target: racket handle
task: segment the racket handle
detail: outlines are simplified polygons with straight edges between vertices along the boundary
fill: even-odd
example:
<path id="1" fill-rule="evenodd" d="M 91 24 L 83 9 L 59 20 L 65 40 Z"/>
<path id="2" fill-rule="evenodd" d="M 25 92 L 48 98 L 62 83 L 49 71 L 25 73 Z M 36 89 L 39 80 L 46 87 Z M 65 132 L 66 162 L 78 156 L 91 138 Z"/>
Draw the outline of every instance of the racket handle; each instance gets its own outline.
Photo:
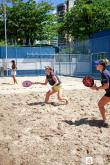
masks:
<path id="1" fill-rule="evenodd" d="M 32 84 L 38 84 L 38 82 L 32 82 Z"/>

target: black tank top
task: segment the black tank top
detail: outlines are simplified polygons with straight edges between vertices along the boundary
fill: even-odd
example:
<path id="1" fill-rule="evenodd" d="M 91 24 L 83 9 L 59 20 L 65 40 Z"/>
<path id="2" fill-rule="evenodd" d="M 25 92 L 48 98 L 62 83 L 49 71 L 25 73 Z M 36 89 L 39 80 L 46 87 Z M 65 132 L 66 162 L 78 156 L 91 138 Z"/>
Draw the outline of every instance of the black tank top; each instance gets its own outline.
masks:
<path id="1" fill-rule="evenodd" d="M 61 82 L 58 77 L 59 76 L 54 75 L 55 74 L 49 74 L 51 75 L 46 75 L 46 77 L 50 85 L 52 86 L 56 83 L 53 79 L 53 76 L 56 76 L 56 77 L 58 81 L 58 85 L 62 83 Z"/>

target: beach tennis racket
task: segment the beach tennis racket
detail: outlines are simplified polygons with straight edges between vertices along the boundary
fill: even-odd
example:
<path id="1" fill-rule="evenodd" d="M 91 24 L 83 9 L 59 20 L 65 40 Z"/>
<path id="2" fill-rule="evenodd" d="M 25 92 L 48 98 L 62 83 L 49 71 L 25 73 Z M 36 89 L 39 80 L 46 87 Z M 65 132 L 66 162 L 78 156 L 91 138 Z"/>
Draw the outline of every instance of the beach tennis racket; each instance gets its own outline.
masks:
<path id="1" fill-rule="evenodd" d="M 30 87 L 33 83 L 31 81 L 27 80 L 25 82 L 24 80 L 22 84 L 23 86 L 24 87 Z"/>
<path id="2" fill-rule="evenodd" d="M 85 86 L 88 87 L 93 87 L 94 85 L 94 78 L 88 75 L 86 75 L 83 79 L 82 81 Z"/>

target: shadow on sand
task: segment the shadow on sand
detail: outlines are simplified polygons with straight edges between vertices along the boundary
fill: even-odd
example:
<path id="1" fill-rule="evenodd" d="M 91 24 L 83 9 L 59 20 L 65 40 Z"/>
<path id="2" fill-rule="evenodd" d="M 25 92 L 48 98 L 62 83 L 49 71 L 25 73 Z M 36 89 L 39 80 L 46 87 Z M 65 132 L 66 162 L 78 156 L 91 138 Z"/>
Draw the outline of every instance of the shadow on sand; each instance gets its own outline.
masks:
<path id="1" fill-rule="evenodd" d="M 89 118 L 83 118 L 79 120 L 75 120 L 74 122 L 70 120 L 64 120 L 62 121 L 70 125 L 80 126 L 81 125 L 89 125 L 95 127 L 99 127 L 99 128 L 103 127 L 108 128 L 108 124 L 103 122 L 103 120 L 93 120 L 95 119 L 91 120 L 93 119 L 89 120 L 87 119 Z"/>
<path id="2" fill-rule="evenodd" d="M 29 106 L 41 105 L 41 106 L 45 105 L 45 102 L 34 102 L 32 103 L 28 103 Z"/>
<path id="3" fill-rule="evenodd" d="M 44 102 L 35 102 L 33 103 L 28 103 L 29 106 L 42 105 L 40 106 L 49 105 L 56 106 L 65 105 L 65 103 L 61 102 L 62 103 L 51 102 L 48 104 L 47 104 Z"/>
<path id="4" fill-rule="evenodd" d="M 9 83 L 1 83 L 4 85 L 13 85 L 15 84 Z"/>

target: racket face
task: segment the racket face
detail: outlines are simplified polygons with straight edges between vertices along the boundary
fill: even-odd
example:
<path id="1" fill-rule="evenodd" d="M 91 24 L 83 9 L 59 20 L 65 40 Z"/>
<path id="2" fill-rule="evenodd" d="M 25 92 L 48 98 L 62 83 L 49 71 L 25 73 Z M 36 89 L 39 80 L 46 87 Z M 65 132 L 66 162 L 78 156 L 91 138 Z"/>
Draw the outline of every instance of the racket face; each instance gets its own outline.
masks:
<path id="1" fill-rule="evenodd" d="M 24 80 L 22 84 L 23 86 L 24 87 L 30 87 L 32 84 L 32 82 L 27 80 L 25 82 Z"/>
<path id="2" fill-rule="evenodd" d="M 92 87 L 94 85 L 94 81 L 93 77 L 89 76 L 85 76 L 83 79 L 83 81 L 82 81 L 85 86 L 88 87 Z"/>

